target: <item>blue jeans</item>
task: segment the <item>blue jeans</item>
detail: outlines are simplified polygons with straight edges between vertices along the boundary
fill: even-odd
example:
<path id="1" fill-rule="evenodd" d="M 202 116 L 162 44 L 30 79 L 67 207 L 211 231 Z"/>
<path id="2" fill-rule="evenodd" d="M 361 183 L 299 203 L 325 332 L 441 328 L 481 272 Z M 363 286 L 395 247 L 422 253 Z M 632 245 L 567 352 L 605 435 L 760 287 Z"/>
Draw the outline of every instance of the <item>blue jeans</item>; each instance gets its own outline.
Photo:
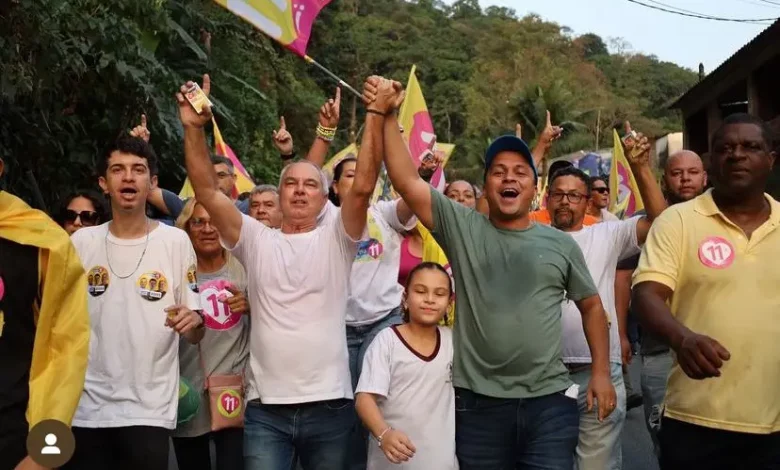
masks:
<path id="1" fill-rule="evenodd" d="M 355 423 L 355 413 L 353 401 L 347 398 L 327 401 L 287 405 L 265 405 L 256 400 L 248 402 L 245 414 L 244 443 L 244 470 L 293 470 L 297 458 L 304 470 L 346 470 L 349 456 L 349 438 Z"/>
<path id="2" fill-rule="evenodd" d="M 668 376 L 672 367 L 673 359 L 671 351 L 658 354 L 642 356 L 641 386 L 644 399 L 643 407 L 644 405 L 645 423 L 652 439 L 656 456 L 660 456 L 660 449 L 658 437 L 658 433 L 660 426 L 662 405 L 665 395 Z"/>
<path id="3" fill-rule="evenodd" d="M 366 350 L 378 333 L 385 328 L 403 323 L 400 305 L 386 316 L 375 323 L 358 326 L 346 326 L 347 341 L 349 356 L 349 362 L 353 391 L 357 386 Z M 367 462 L 368 433 L 358 418 L 355 425 L 350 442 L 351 446 L 349 470 L 365 470 Z"/>
<path id="4" fill-rule="evenodd" d="M 578 442 L 576 452 L 576 461 L 575 470 L 622 470 L 622 457 L 621 436 L 626 417 L 626 392 L 623 380 L 622 365 L 614 363 L 610 365 L 611 379 L 617 395 L 616 407 L 604 421 L 598 422 L 597 403 L 594 403 L 594 409 L 587 411 L 587 390 L 591 377 L 591 369 L 582 370 L 571 374 L 571 379 L 579 385 L 578 403 L 580 414 Z"/>
<path id="5" fill-rule="evenodd" d="M 466 389 L 456 388 L 456 451 L 461 470 L 512 470 L 516 469 L 551 470 L 573 470 L 574 454 L 578 439 L 579 412 L 576 399 L 565 396 L 563 391 L 535 398 L 521 399 L 494 398 L 479 394 Z"/>

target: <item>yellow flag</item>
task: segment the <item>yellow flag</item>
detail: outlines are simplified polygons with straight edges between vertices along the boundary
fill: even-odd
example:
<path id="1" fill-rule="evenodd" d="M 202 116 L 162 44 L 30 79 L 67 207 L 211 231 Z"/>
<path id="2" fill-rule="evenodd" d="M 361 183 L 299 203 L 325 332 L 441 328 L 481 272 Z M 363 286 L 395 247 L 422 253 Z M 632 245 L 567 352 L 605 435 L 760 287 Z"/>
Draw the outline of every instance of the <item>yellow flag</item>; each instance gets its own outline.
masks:
<path id="1" fill-rule="evenodd" d="M 416 77 L 416 66 L 412 66 L 406 89 L 406 97 L 399 111 L 398 120 L 404 130 L 404 135 L 408 145 L 410 153 L 416 167 L 420 165 L 423 154 L 430 148 L 436 137 L 431 117 L 426 104 L 419 82 Z M 442 192 L 445 186 L 444 165 L 441 165 L 436 171 L 431 179 L 430 184 Z M 451 144 L 437 144 L 433 151 L 442 150 Z M 449 150 L 451 155 L 454 145 Z"/>
<path id="2" fill-rule="evenodd" d="M 617 131 L 613 129 L 613 154 L 609 178 L 610 192 L 610 211 L 622 219 L 632 217 L 636 212 L 644 209 L 644 205 L 633 174 L 623 151 L 623 146 Z"/>
<path id="3" fill-rule="evenodd" d="M 236 183 L 234 187 L 232 197 L 237 198 L 240 193 L 251 191 L 255 186 L 248 173 L 234 152 L 225 142 L 215 120 L 212 119 L 213 129 L 215 139 L 215 154 L 226 157 L 233 163 L 236 176 Z M 188 178 L 187 177 L 179 193 L 179 197 L 183 199 L 189 198 L 194 196 L 194 191 Z"/>
<path id="4" fill-rule="evenodd" d="M 423 254 L 422 258 L 423 262 L 432 262 L 440 264 L 449 274 L 454 287 L 454 281 L 451 267 L 447 258 L 443 251 L 434 238 L 428 229 L 418 222 L 417 229 L 421 236 L 423 244 Z M 455 302 L 453 301 L 448 308 L 445 317 L 440 324 L 452 327 L 455 320 Z"/>

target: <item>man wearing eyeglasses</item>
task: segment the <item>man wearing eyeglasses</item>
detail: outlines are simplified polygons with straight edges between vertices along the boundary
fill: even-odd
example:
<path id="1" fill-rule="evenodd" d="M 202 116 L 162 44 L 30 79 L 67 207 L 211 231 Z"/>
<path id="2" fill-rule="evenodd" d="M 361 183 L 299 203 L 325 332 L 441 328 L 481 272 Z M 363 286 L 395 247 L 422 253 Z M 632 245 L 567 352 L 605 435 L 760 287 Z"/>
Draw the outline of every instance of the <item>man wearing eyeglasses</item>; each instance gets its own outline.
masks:
<path id="1" fill-rule="evenodd" d="M 653 219 L 662 212 L 666 204 L 649 164 L 650 146 L 641 134 L 631 148 L 626 148 L 626 156 L 636 150 L 633 157 L 627 157 L 647 210 L 647 216 L 623 221 L 610 221 L 589 226 L 583 224 L 593 194 L 590 178 L 581 170 L 571 167 L 561 169 L 553 175 L 550 183 L 547 204 L 553 227 L 569 233 L 583 252 L 588 270 L 595 281 L 609 321 L 610 363 L 610 376 L 617 393 L 617 409 L 602 422 L 592 413 L 587 412 L 586 387 L 591 378 L 592 359 L 578 310 L 572 302 L 564 299 L 562 307 L 563 337 L 563 359 L 574 382 L 580 385 L 579 400 L 580 416 L 575 468 L 579 470 L 618 470 L 622 468 L 621 442 L 620 437 L 626 415 L 626 396 L 621 363 L 630 359 L 631 350 L 628 342 L 620 340 L 625 336 L 625 318 L 617 319 L 614 290 L 617 262 L 638 253 L 647 236 Z"/>
<path id="2" fill-rule="evenodd" d="M 589 202 L 586 214 L 593 216 L 598 222 L 613 221 L 621 220 L 608 210 L 610 199 L 610 191 L 608 183 L 604 176 L 592 176 L 590 179 L 591 189 Z"/>

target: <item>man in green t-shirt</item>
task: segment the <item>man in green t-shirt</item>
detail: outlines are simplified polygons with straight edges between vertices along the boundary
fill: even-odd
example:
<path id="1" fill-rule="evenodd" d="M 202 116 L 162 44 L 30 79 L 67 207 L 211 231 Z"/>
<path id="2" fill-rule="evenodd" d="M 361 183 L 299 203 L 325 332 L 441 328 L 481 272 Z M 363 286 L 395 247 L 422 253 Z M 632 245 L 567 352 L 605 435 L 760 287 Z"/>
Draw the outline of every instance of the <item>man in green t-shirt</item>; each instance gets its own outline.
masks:
<path id="1" fill-rule="evenodd" d="M 456 389 L 456 443 L 461 470 L 480 468 L 549 468 L 571 470 L 578 437 L 577 391 L 561 358 L 561 303 L 565 296 L 575 302 L 582 314 L 584 330 L 592 353 L 592 377 L 588 389 L 588 405 L 597 404 L 597 412 L 602 419 L 613 411 L 617 398 L 610 379 L 608 326 L 606 314 L 579 247 L 570 236 L 553 228 L 531 222 L 528 212 L 536 190 L 537 174 L 528 145 L 515 136 L 503 136 L 491 144 L 486 153 L 485 191 L 489 208 L 488 218 L 448 199 L 420 179 L 398 127 L 396 116 L 385 116 L 384 139 L 385 165 L 394 188 L 441 245 L 451 264 L 455 280 L 456 304 L 454 375 L 453 382 Z M 403 90 L 397 84 L 399 102 Z"/>

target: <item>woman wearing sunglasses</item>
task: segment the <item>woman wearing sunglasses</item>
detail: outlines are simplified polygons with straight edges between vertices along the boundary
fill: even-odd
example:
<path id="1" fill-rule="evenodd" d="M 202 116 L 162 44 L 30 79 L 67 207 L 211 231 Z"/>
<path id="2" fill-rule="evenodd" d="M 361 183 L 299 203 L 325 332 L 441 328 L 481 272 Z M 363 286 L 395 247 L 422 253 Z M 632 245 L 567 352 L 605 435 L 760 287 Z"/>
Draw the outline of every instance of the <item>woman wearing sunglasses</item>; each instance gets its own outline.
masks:
<path id="1" fill-rule="evenodd" d="M 96 193 L 86 190 L 81 190 L 73 193 L 64 199 L 58 214 L 57 219 L 58 224 L 70 235 L 82 228 L 99 225 L 107 221 L 108 219 L 106 207 L 102 198 Z"/>

